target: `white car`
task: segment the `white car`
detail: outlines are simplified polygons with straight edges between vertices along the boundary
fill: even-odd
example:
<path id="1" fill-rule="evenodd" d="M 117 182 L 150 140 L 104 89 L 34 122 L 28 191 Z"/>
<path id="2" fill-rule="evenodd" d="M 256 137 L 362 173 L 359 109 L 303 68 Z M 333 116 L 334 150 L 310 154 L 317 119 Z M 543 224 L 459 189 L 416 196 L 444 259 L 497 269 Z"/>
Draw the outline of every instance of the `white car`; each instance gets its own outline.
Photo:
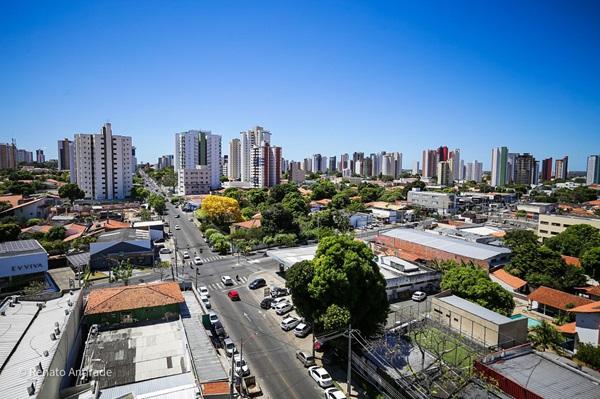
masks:
<path id="1" fill-rule="evenodd" d="M 427 295 L 425 292 L 419 291 L 415 291 L 417 292 L 413 293 L 412 298 L 413 301 L 422 301 L 426 299 Z"/>
<path id="2" fill-rule="evenodd" d="M 347 399 L 347 398 L 342 391 L 341 391 L 337 388 L 327 388 L 326 390 L 325 388 L 324 398 L 327 399 Z"/>
<path id="3" fill-rule="evenodd" d="M 189 253 L 188 251 L 184 251 L 183 254 L 183 258 L 185 259 L 189 259 L 190 257 Z"/>
<path id="4" fill-rule="evenodd" d="M 210 297 L 209 291 L 207 287 L 205 286 L 201 286 L 197 289 L 201 297 L 202 296 Z"/>
<path id="5" fill-rule="evenodd" d="M 293 305 L 286 301 L 280 304 L 275 307 L 276 314 L 281 316 L 287 313 L 293 309 Z"/>
<path id="6" fill-rule="evenodd" d="M 237 354 L 237 350 L 234 343 L 233 342 L 230 338 L 226 338 L 224 341 L 224 348 L 228 357 L 233 356 L 236 352 Z"/>
<path id="7" fill-rule="evenodd" d="M 320 387 L 325 388 L 331 387 L 333 385 L 332 378 L 324 368 L 316 366 L 308 367 L 308 372 L 311 377 L 317 382 Z"/>
<path id="8" fill-rule="evenodd" d="M 211 309 L 211 304 L 207 296 L 201 295 L 200 298 L 201 303 L 205 306 L 206 309 Z"/>
<path id="9" fill-rule="evenodd" d="M 159 252 L 161 254 L 170 254 L 171 252 L 172 251 L 168 248 L 161 248 Z"/>
<path id="10" fill-rule="evenodd" d="M 285 298 L 275 298 L 271 303 L 271 308 L 274 309 L 280 304 L 284 303 L 289 301 Z"/>
<path id="11" fill-rule="evenodd" d="M 180 226 L 179 225 L 175 225 L 175 230 L 180 230 Z"/>
<path id="12" fill-rule="evenodd" d="M 211 324 L 214 324 L 218 322 L 219 321 L 218 317 L 215 312 L 210 312 L 209 315 L 209 319 Z"/>
<path id="13" fill-rule="evenodd" d="M 303 338 L 307 336 L 310 332 L 311 330 L 311 326 L 303 322 L 297 325 L 294 330 L 294 335 L 298 337 Z"/>
<path id="14" fill-rule="evenodd" d="M 280 324 L 280 327 L 285 331 L 289 331 L 298 325 L 301 321 L 301 320 L 295 317 L 291 316 L 287 316 L 285 317 L 284 317 Z"/>
<path id="15" fill-rule="evenodd" d="M 235 354 L 234 357 L 234 368 L 235 374 L 239 377 L 249 376 L 250 372 L 249 367 L 244 359 L 239 354 Z"/>
<path id="16" fill-rule="evenodd" d="M 233 285 L 234 284 L 233 281 L 230 276 L 229 276 L 226 275 L 221 277 L 221 280 L 225 286 Z"/>
<path id="17" fill-rule="evenodd" d="M 194 259 L 194 264 L 197 265 L 202 265 L 203 263 L 202 264 L 202 259 L 200 257 L 196 256 Z"/>

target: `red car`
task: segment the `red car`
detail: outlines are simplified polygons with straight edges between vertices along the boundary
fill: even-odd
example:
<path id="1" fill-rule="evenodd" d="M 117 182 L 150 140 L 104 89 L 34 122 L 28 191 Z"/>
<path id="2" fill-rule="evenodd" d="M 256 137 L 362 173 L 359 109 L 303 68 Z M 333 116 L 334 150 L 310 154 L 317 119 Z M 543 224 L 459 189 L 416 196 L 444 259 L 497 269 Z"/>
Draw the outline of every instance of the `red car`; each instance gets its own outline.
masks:
<path id="1" fill-rule="evenodd" d="M 233 291 L 229 291 L 227 295 L 232 301 L 239 301 L 240 299 L 240 297 L 237 291 L 235 290 L 231 290 Z"/>

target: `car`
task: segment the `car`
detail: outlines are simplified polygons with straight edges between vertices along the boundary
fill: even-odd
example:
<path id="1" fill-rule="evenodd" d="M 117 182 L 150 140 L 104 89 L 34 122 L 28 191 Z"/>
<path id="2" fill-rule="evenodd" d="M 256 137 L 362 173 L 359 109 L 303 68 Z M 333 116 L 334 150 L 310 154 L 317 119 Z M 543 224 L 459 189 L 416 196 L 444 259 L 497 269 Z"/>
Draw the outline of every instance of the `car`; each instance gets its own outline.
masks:
<path id="1" fill-rule="evenodd" d="M 280 327 L 285 331 L 290 331 L 300 323 L 301 323 L 301 320 L 295 317 L 291 316 L 287 316 L 285 317 L 284 317 L 280 324 Z"/>
<path id="2" fill-rule="evenodd" d="M 190 257 L 189 253 L 188 251 L 184 251 L 183 254 L 183 258 L 185 259 L 189 259 Z"/>
<path id="3" fill-rule="evenodd" d="M 175 230 L 181 230 L 180 226 L 179 225 L 175 225 Z"/>
<path id="4" fill-rule="evenodd" d="M 226 275 L 224 276 L 222 276 L 221 279 L 222 283 L 226 286 L 229 286 L 234 284 L 232 278 L 230 276 Z"/>
<path id="5" fill-rule="evenodd" d="M 188 220 L 190 221 L 188 222 L 193 222 L 194 220 L 194 219 L 190 217 Z"/>
<path id="6" fill-rule="evenodd" d="M 232 301 L 240 301 L 240 297 L 238 291 L 236 290 L 231 290 L 233 291 L 229 291 L 227 295 L 231 300 Z"/>
<path id="7" fill-rule="evenodd" d="M 269 297 L 265 297 L 260 303 L 260 307 L 263 309 L 269 309 L 271 308 L 271 304 L 273 300 L 273 298 Z"/>
<path id="8" fill-rule="evenodd" d="M 213 324 L 219 321 L 219 319 L 216 313 L 212 312 L 208 312 L 210 323 Z"/>
<path id="9" fill-rule="evenodd" d="M 250 375 L 250 371 L 249 367 L 244 359 L 239 354 L 235 354 L 234 357 L 234 370 L 235 374 L 239 377 L 242 377 Z"/>
<path id="10" fill-rule="evenodd" d="M 200 298 L 201 303 L 205 306 L 206 309 L 211 309 L 211 304 L 207 296 L 201 295 Z"/>
<path id="11" fill-rule="evenodd" d="M 181 215 L 177 214 L 173 217 L 178 218 L 180 218 L 180 216 Z"/>
<path id="12" fill-rule="evenodd" d="M 277 315 L 283 315 L 289 312 L 293 309 L 293 305 L 290 303 L 286 301 L 276 306 L 275 311 Z"/>
<path id="13" fill-rule="evenodd" d="M 324 398 L 327 399 L 347 399 L 343 392 L 338 389 L 339 388 L 332 388 L 334 387 L 325 389 L 324 394 Z"/>
<path id="14" fill-rule="evenodd" d="M 271 287 L 270 293 L 273 298 L 276 298 L 288 295 L 288 293 L 289 293 L 287 288 L 283 288 L 272 286 L 274 287 Z"/>
<path id="15" fill-rule="evenodd" d="M 422 301 L 426 299 L 427 295 L 425 292 L 420 291 L 415 291 L 417 292 L 413 293 L 411 300 L 419 302 Z"/>
<path id="16" fill-rule="evenodd" d="M 209 291 L 207 287 L 205 286 L 201 286 L 197 289 L 201 297 L 202 296 L 210 297 Z"/>
<path id="17" fill-rule="evenodd" d="M 316 366 L 312 366 L 308 368 L 308 374 L 317 382 L 320 387 L 325 388 L 332 386 L 333 384 L 332 378 L 324 368 Z"/>
<path id="18" fill-rule="evenodd" d="M 170 254 L 172 251 L 168 248 L 161 248 L 159 252 L 161 254 Z"/>
<path id="19" fill-rule="evenodd" d="M 296 351 L 296 358 L 302 363 L 304 367 L 310 367 L 315 365 L 315 358 L 310 354 L 306 352 L 300 351 Z"/>
<path id="20" fill-rule="evenodd" d="M 256 278 L 258 279 L 254 279 L 248 286 L 249 289 L 257 289 L 266 286 L 266 281 L 262 278 Z"/>
<path id="21" fill-rule="evenodd" d="M 285 298 L 277 298 L 275 299 L 271 298 L 271 308 L 275 309 L 277 305 L 281 304 L 282 303 L 287 302 L 289 301 Z"/>
<path id="22" fill-rule="evenodd" d="M 230 357 L 237 353 L 237 348 L 236 348 L 234 343 L 233 342 L 230 338 L 226 338 L 224 341 L 224 348 L 227 356 Z"/>
<path id="23" fill-rule="evenodd" d="M 225 338 L 226 336 L 225 330 L 221 322 L 219 321 L 218 321 L 211 325 L 214 330 L 215 335 L 216 335 L 221 338 Z"/>
<path id="24" fill-rule="evenodd" d="M 201 258 L 197 256 L 194 259 L 194 264 L 197 265 L 202 265 L 203 263 Z"/>
<path id="25" fill-rule="evenodd" d="M 299 324 L 294 328 L 294 335 L 298 337 L 303 338 L 307 336 L 311 331 L 311 326 L 308 324 L 303 322 Z"/>

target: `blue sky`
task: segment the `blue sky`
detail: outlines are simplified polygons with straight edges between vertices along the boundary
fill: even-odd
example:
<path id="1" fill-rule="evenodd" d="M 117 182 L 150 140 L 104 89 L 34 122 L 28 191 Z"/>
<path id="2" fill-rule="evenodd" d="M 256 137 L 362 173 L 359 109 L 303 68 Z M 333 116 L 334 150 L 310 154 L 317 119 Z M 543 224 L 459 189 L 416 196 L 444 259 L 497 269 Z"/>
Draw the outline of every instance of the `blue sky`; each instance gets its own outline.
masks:
<path id="1" fill-rule="evenodd" d="M 159 155 L 174 152 L 174 132 L 197 128 L 208 129 L 223 136 L 224 154 L 229 140 L 257 123 L 271 130 L 273 143 L 283 146 L 284 157 L 296 160 L 317 152 L 327 155 L 356 151 L 402 151 L 405 169 L 424 149 L 443 145 L 461 149 L 464 160 L 481 159 L 489 169 L 491 147 L 506 145 L 513 152 L 532 152 L 538 159 L 569 155 L 571 170 L 583 170 L 587 154 L 600 152 L 600 2 L 594 1 L 321 1 L 142 1 L 0 2 L 0 97 L 1 143 L 16 137 L 19 148 L 43 148 L 50 157 L 56 157 L 56 140 L 98 130 L 104 121 L 112 121 L 114 133 L 132 135 L 140 160 L 155 162 Z"/>

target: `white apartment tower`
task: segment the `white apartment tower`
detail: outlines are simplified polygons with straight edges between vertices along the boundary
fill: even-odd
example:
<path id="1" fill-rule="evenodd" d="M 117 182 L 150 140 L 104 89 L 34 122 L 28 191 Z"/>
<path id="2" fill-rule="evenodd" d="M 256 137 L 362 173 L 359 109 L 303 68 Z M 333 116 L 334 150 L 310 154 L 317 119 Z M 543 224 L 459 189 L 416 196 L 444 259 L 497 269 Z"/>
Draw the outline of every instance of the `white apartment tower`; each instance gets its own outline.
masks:
<path id="1" fill-rule="evenodd" d="M 231 140 L 229 144 L 228 172 L 228 176 L 229 180 L 239 180 L 241 177 L 241 146 L 240 139 L 235 138 Z"/>
<path id="2" fill-rule="evenodd" d="M 86 198 L 97 200 L 110 200 L 123 199 L 129 196 L 133 185 L 132 166 L 132 137 L 113 135 L 111 124 L 105 123 L 99 134 L 76 134 L 74 142 L 74 181 L 85 193 Z"/>
<path id="3" fill-rule="evenodd" d="M 281 175 L 281 147 L 271 146 L 271 133 L 259 126 L 244 132 L 240 132 L 241 154 L 241 181 L 250 183 L 255 187 L 263 188 L 279 184 Z"/>
<path id="4" fill-rule="evenodd" d="M 254 181 L 256 176 L 252 172 L 256 170 L 257 165 L 259 161 L 256 157 L 258 153 L 252 150 L 255 147 L 260 147 L 265 143 L 270 145 L 271 133 L 260 126 L 256 126 L 255 128 L 240 133 L 241 151 L 241 181 L 248 182 Z"/>
<path id="5" fill-rule="evenodd" d="M 176 134 L 175 153 L 175 171 L 178 177 L 178 195 L 203 194 L 216 189 L 220 188 L 221 164 L 221 135 L 212 134 L 210 131 L 194 130 L 188 131 Z"/>

